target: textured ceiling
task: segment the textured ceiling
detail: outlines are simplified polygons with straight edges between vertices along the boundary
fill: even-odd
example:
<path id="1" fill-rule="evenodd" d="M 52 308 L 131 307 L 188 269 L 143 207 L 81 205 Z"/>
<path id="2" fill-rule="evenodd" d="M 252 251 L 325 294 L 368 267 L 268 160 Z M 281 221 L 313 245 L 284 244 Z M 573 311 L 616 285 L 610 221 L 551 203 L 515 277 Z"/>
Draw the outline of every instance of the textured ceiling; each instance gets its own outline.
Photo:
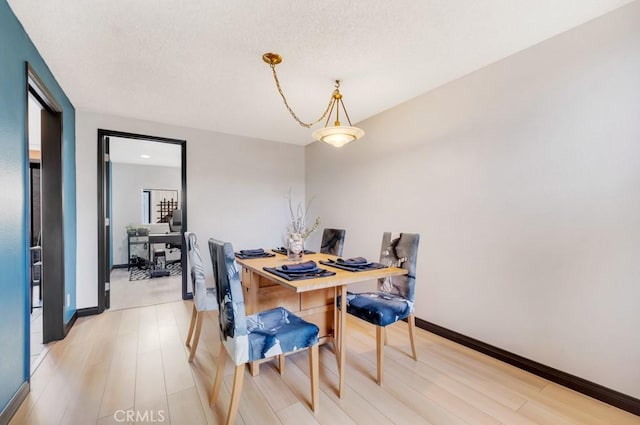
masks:
<path id="1" fill-rule="evenodd" d="M 9 3 L 76 108 L 184 126 L 299 144 L 311 143 L 311 131 L 299 126 L 287 113 L 276 90 L 269 67 L 260 60 L 263 52 L 274 51 L 285 57 L 278 69 L 284 90 L 294 110 L 305 121 L 315 120 L 327 104 L 336 78 L 342 79 L 342 91 L 351 119 L 355 123 L 630 2 L 626 0 L 426 0 L 292 1 L 276 0 L 256 2 L 209 0 L 134 0 L 8 0 Z"/>

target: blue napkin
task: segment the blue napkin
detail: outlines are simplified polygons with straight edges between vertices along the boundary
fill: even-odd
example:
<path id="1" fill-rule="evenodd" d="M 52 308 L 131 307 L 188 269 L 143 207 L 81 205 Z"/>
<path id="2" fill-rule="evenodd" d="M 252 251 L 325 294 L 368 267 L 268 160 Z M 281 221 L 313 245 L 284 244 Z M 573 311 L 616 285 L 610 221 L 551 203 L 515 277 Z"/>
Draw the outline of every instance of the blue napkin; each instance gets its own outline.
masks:
<path id="1" fill-rule="evenodd" d="M 284 265 L 281 266 L 282 270 L 287 271 L 301 271 L 299 272 L 310 270 L 308 271 L 314 270 L 317 268 L 317 264 L 313 261 L 307 261 L 307 262 Z"/>
<path id="2" fill-rule="evenodd" d="M 355 266 L 359 266 L 368 264 L 368 261 L 363 257 L 357 257 L 355 258 L 343 259 L 341 258 L 337 259 L 337 263 L 347 265 Z"/>
<path id="3" fill-rule="evenodd" d="M 247 250 L 240 250 L 240 253 L 244 255 L 248 255 L 250 256 L 257 255 L 261 255 L 265 253 L 264 249 L 251 249 Z"/>

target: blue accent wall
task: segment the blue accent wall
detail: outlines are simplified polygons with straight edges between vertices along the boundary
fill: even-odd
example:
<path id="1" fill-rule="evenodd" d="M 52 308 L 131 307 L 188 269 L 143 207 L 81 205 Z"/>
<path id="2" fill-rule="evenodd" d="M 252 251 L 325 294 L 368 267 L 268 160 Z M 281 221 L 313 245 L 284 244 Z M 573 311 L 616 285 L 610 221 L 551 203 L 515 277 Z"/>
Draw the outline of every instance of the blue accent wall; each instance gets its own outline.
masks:
<path id="1" fill-rule="evenodd" d="M 26 87 L 26 61 L 30 64 L 63 109 L 63 158 L 65 265 L 65 293 L 70 297 L 70 306 L 65 306 L 64 319 L 67 324 L 75 312 L 76 272 L 76 201 L 75 178 L 75 109 L 63 91 L 5 0 L 0 0 L 0 206 L 0 327 L 0 412 L 4 409 L 21 385 L 29 378 L 29 348 L 28 251 L 28 184 L 26 117 L 27 104 Z"/>

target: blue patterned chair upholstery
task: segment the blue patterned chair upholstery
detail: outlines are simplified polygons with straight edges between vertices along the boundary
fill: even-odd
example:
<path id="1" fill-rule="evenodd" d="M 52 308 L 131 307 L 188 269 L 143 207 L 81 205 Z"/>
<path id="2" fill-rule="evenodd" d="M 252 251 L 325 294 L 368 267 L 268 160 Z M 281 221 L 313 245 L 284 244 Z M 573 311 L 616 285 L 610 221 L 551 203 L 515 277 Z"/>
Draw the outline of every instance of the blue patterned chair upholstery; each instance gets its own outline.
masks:
<path id="1" fill-rule="evenodd" d="M 197 348 L 202 326 L 205 311 L 218 310 L 215 292 L 215 288 L 206 286 L 204 267 L 197 242 L 197 238 L 195 234 L 190 232 L 185 232 L 184 236 L 187 249 L 187 260 L 191 278 L 193 298 L 193 304 L 192 315 L 185 345 L 190 348 L 189 359 L 189 363 L 193 360 Z"/>
<path id="2" fill-rule="evenodd" d="M 398 236 L 393 236 L 389 231 L 383 234 L 381 250 L 380 263 L 390 266 L 401 267 L 408 271 L 408 275 L 387 277 L 378 281 L 378 290 L 374 292 L 352 293 L 347 293 L 347 312 L 376 326 L 378 373 L 378 385 L 382 384 L 383 347 L 386 342 L 385 327 L 400 320 L 407 319 L 413 358 L 417 360 L 414 338 L 415 320 L 413 313 L 415 298 L 415 280 L 419 238 L 419 234 L 402 233 Z"/>
<path id="3" fill-rule="evenodd" d="M 346 232 L 344 229 L 334 229 L 326 228 L 323 232 L 320 251 L 322 253 L 334 255 L 338 256 L 342 256 L 343 251 Z"/>
<path id="4" fill-rule="evenodd" d="M 227 424 L 233 423 L 237 412 L 243 377 L 246 363 L 308 348 L 311 367 L 311 406 L 315 412 L 318 407 L 319 388 L 318 373 L 318 336 L 319 328 L 314 324 L 306 322 L 287 310 L 280 307 L 246 316 L 242 288 L 232 245 L 212 238 L 208 241 L 214 275 L 216 279 L 217 299 L 219 314 L 221 345 L 215 381 L 210 399 L 210 405 L 215 405 L 222 380 L 227 355 L 236 364 L 232 396 L 227 419 Z"/>

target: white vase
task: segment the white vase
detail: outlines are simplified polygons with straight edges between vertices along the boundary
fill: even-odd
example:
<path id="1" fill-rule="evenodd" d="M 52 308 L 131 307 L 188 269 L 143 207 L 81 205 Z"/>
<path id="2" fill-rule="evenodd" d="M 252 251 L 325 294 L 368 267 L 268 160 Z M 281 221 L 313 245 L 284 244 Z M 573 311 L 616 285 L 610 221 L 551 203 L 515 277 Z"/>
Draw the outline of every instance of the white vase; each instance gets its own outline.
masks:
<path id="1" fill-rule="evenodd" d="M 288 259 L 292 261 L 297 261 L 302 259 L 304 251 L 304 239 L 300 233 L 290 233 L 287 242 L 287 251 Z"/>

